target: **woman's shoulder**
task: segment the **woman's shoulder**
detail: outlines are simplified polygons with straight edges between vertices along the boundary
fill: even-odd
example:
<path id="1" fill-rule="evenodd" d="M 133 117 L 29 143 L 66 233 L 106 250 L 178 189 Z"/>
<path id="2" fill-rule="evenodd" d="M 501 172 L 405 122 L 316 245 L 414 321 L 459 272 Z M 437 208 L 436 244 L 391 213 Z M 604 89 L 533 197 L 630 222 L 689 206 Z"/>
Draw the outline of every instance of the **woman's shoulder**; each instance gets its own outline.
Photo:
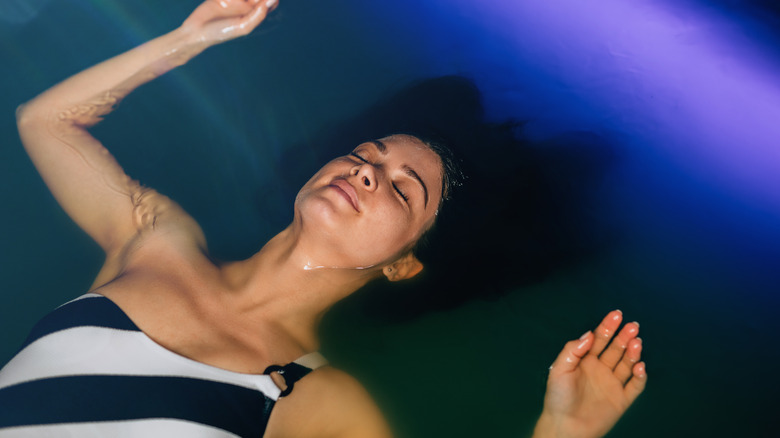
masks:
<path id="1" fill-rule="evenodd" d="M 297 383 L 293 392 L 287 397 L 280 399 L 275 407 L 265 436 L 270 437 L 292 436 L 301 437 L 330 437 L 348 438 L 352 437 L 383 438 L 392 436 L 389 427 L 372 397 L 361 383 L 348 373 L 330 366 L 325 366 L 312 372 Z"/>
<path id="2" fill-rule="evenodd" d="M 139 186 L 131 195 L 132 209 L 132 221 L 135 232 L 129 239 L 114 246 L 115 250 L 107 253 L 104 264 L 94 282 L 92 289 L 109 282 L 123 273 L 128 266 L 159 266 L 155 255 L 166 253 L 169 260 L 171 255 L 177 254 L 176 259 L 186 260 L 187 258 L 202 259 L 207 252 L 206 237 L 197 221 L 175 201 L 153 189 Z"/>
<path id="3" fill-rule="evenodd" d="M 170 198 L 151 188 L 141 187 L 130 197 L 133 204 L 133 223 L 140 238 L 151 238 L 164 241 L 172 245 L 194 245 L 202 249 L 206 248 L 206 241 L 205 236 L 200 226 L 191 215 L 187 212 L 177 203 Z"/>

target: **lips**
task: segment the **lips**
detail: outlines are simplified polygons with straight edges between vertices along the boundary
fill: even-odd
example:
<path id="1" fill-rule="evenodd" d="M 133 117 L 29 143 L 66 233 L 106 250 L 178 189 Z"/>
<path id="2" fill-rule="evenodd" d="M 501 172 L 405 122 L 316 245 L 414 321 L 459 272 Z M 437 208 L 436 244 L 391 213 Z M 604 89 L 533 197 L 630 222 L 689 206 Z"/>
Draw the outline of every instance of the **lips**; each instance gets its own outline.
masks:
<path id="1" fill-rule="evenodd" d="M 357 194 L 354 188 L 345 180 L 341 178 L 338 178 L 331 182 L 329 186 L 335 188 L 337 192 L 345 198 L 352 205 L 355 210 L 359 212 L 358 201 Z"/>

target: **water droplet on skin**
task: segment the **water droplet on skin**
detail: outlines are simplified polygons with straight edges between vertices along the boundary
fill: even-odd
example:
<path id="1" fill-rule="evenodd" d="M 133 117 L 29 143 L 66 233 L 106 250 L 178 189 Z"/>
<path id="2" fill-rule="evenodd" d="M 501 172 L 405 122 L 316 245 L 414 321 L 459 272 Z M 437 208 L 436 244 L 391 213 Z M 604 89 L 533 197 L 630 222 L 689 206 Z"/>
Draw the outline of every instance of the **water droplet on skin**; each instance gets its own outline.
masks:
<path id="1" fill-rule="evenodd" d="M 333 269 L 356 270 L 363 270 L 372 268 L 376 266 L 376 265 L 361 266 L 355 267 L 328 266 L 312 265 L 311 262 L 307 262 L 303 267 L 303 269 L 309 271 L 309 270 L 324 269 Z"/>

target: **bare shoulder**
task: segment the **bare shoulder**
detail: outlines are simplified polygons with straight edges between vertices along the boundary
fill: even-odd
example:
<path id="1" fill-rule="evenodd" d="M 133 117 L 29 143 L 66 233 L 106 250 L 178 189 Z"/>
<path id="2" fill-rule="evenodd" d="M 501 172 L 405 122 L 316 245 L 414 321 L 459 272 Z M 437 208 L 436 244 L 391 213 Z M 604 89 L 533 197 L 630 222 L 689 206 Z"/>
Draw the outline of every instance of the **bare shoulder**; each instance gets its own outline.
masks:
<path id="1" fill-rule="evenodd" d="M 298 382 L 290 395 L 278 401 L 271 416 L 265 437 L 296 437 L 381 438 L 387 438 L 392 436 L 387 423 L 370 395 L 356 379 L 343 371 L 330 367 L 324 367 L 313 372 Z"/>
<path id="2" fill-rule="evenodd" d="M 105 262 L 94 283 L 93 288 L 106 283 L 117 277 L 130 262 L 139 255 L 139 248 L 148 247 L 150 243 L 172 249 L 186 257 L 186 254 L 202 254 L 207 252 L 205 235 L 196 220 L 173 200 L 153 189 L 144 187 L 134 182 L 130 194 L 133 234 L 120 245 L 116 246 L 114 251 L 107 251 Z M 143 257 L 147 258 L 148 254 L 141 253 Z"/>
<path id="3" fill-rule="evenodd" d="M 165 235 L 171 235 L 181 239 L 181 243 L 189 243 L 205 248 L 205 237 L 198 223 L 178 204 L 166 196 L 150 188 L 141 187 L 130 196 L 133 206 L 133 223 L 139 234 L 147 234 L 158 231 Z"/>

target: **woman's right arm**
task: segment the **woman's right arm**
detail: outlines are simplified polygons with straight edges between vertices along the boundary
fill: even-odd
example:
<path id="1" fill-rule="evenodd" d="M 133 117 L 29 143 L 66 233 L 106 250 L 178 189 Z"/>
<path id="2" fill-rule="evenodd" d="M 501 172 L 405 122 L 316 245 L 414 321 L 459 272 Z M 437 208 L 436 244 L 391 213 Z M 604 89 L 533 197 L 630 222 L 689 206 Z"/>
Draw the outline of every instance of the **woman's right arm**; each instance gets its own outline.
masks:
<path id="1" fill-rule="evenodd" d="M 212 45 L 247 34 L 259 24 L 276 2 L 263 0 L 207 0 L 198 7 L 179 28 L 136 48 L 94 66 L 71 77 L 41 94 L 17 109 L 17 121 L 22 142 L 32 161 L 56 199 L 71 218 L 95 240 L 109 255 L 116 254 L 137 232 L 142 221 L 136 208 L 145 192 L 138 183 L 129 178 L 107 150 L 86 130 L 101 120 L 126 96 L 137 87 L 186 62 Z"/>

